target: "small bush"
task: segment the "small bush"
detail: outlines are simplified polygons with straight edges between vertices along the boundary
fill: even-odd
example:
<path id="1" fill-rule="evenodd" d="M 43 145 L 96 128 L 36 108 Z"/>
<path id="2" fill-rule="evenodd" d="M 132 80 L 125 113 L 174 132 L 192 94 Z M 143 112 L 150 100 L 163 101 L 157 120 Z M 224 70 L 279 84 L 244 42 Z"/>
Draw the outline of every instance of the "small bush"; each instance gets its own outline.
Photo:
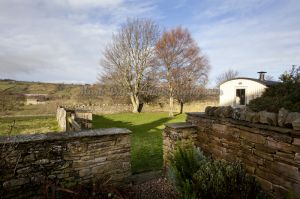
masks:
<path id="1" fill-rule="evenodd" d="M 207 158 L 203 155 L 203 153 L 196 149 L 190 144 L 188 145 L 179 145 L 176 150 L 173 157 L 171 158 L 170 159 L 170 163 L 169 176 L 174 185 L 178 192 L 181 198 L 187 199 L 191 199 L 196 198 L 196 196 L 193 190 L 194 190 L 194 185 L 192 181 L 193 179 L 194 174 L 199 170 L 200 166 L 206 162 L 207 162 Z"/>
<path id="2" fill-rule="evenodd" d="M 264 194 L 261 189 L 258 183 L 256 182 L 254 177 L 247 175 L 245 171 L 240 164 L 234 163 L 227 163 L 223 161 L 216 160 L 212 160 L 201 166 L 201 167 L 198 171 L 194 176 L 195 187 L 198 193 L 199 198 L 232 198 L 236 197 L 241 198 L 264 198 Z"/>
<path id="3" fill-rule="evenodd" d="M 295 66 L 288 72 L 286 72 L 279 77 L 282 81 L 281 83 L 274 85 L 266 89 L 262 96 L 258 98 L 251 100 L 248 106 L 251 110 L 255 111 L 259 111 L 266 110 L 272 112 L 278 112 L 280 108 L 284 107 L 286 109 L 296 112 L 300 112 L 300 67 L 296 68 Z"/>
<path id="4" fill-rule="evenodd" d="M 255 111 L 259 111 L 266 110 L 272 112 L 278 112 L 280 108 L 284 107 L 285 108 L 291 111 L 300 112 L 300 83 L 296 82 L 298 83 L 280 83 L 267 88 L 261 97 L 251 100 L 248 106 L 251 110 Z"/>
<path id="5" fill-rule="evenodd" d="M 184 148 L 179 146 L 170 162 L 171 164 L 169 174 L 171 180 L 180 197 L 184 199 L 209 198 L 265 198 L 266 196 L 264 192 L 263 193 L 260 186 L 256 181 L 254 177 L 247 175 L 245 171 L 240 164 L 234 163 L 230 163 L 205 157 L 202 152 L 191 146 Z"/>

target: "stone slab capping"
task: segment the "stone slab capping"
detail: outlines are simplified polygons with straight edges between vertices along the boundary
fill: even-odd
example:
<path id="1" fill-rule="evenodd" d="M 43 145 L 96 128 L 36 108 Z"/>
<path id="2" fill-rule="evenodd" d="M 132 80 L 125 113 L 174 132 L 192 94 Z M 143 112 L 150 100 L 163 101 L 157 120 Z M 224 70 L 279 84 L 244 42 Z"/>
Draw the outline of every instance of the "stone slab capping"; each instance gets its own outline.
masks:
<path id="1" fill-rule="evenodd" d="M 253 123 L 258 123 L 267 125 L 272 126 L 276 126 L 288 128 L 292 128 L 295 130 L 300 130 L 300 113 L 296 112 L 291 112 L 283 108 L 280 109 L 277 113 L 265 111 L 255 112 L 247 108 L 248 107 L 242 108 L 234 108 L 230 106 L 207 106 L 205 109 L 205 115 L 210 116 L 222 118 L 231 118 L 236 120 L 245 121 Z"/>
<path id="2" fill-rule="evenodd" d="M 1 198 L 22 198 L 43 197 L 43 187 L 46 181 L 55 182 L 58 187 L 71 187 L 75 185 L 100 179 L 109 179 L 108 183 L 118 185 L 124 183 L 131 174 L 130 132 L 128 129 L 116 128 L 98 129 L 76 132 L 21 135 L 6 137 L 0 137 L 0 147 L 5 155 L 1 161 L 6 163 L 2 166 L 0 173 L 0 192 Z"/>
<path id="3" fill-rule="evenodd" d="M 291 189 L 296 198 L 300 198 L 300 131 L 291 128 L 274 126 L 234 119 L 230 117 L 224 117 L 229 114 L 227 109 L 222 117 L 211 116 L 204 113 L 187 113 L 187 123 L 177 124 L 167 124 L 163 134 L 164 142 L 164 165 L 167 166 L 167 158 L 173 149 L 176 143 L 180 140 L 190 140 L 195 146 L 200 148 L 204 153 L 209 154 L 214 158 L 232 162 L 241 162 L 248 173 L 255 176 L 265 190 L 276 198 L 284 198 Z"/>

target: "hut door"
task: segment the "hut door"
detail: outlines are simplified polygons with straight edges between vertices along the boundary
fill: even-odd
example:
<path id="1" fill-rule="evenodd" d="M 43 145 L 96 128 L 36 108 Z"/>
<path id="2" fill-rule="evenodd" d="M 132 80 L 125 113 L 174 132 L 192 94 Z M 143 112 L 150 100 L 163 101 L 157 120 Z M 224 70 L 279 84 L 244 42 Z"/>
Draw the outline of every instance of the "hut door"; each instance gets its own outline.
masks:
<path id="1" fill-rule="evenodd" d="M 245 105 L 246 98 L 245 95 L 245 89 L 236 89 L 236 105 Z"/>

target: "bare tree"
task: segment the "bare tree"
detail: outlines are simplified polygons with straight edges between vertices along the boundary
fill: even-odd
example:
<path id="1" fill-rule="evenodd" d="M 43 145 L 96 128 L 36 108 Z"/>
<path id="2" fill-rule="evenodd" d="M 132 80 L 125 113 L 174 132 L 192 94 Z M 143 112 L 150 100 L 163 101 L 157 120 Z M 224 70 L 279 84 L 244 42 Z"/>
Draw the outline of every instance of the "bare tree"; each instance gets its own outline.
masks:
<path id="1" fill-rule="evenodd" d="M 186 92 L 186 88 L 201 82 L 207 82 L 203 80 L 207 78 L 208 66 L 208 62 L 205 56 L 201 53 L 200 49 L 196 43 L 192 38 L 188 30 L 181 27 L 176 28 L 165 32 L 164 33 L 156 45 L 156 52 L 158 59 L 159 63 L 162 67 L 162 74 L 163 78 L 167 81 L 168 85 L 169 95 L 169 101 L 170 107 L 169 116 L 173 116 L 174 106 L 174 96 L 181 96 L 180 91 Z M 175 92 L 179 94 L 180 95 L 175 95 Z"/>
<path id="2" fill-rule="evenodd" d="M 155 65 L 153 61 L 155 54 L 154 47 L 157 41 L 159 34 L 159 28 L 152 20 L 144 19 L 128 19 L 126 23 L 122 25 L 119 31 L 116 35 L 113 35 L 112 43 L 106 47 L 102 61 L 102 65 L 104 69 L 103 78 L 119 85 L 129 94 L 133 108 L 133 112 L 138 112 L 139 109 L 140 99 L 139 95 L 145 84 L 142 84 L 147 77 Z"/>
<path id="3" fill-rule="evenodd" d="M 194 82 L 190 79 L 183 76 L 184 77 L 181 77 L 179 81 L 176 82 L 176 85 L 174 95 L 174 99 L 176 99 L 180 105 L 180 112 L 178 113 L 182 114 L 183 112 L 183 107 L 185 103 L 197 100 L 203 99 L 203 98 L 205 95 L 205 86 L 204 84 L 200 85 Z"/>
<path id="4" fill-rule="evenodd" d="M 266 75 L 265 78 L 265 80 L 272 81 L 274 80 L 274 77 L 271 75 Z"/>
<path id="5" fill-rule="evenodd" d="M 160 81 L 160 77 L 159 72 L 158 70 L 151 70 L 144 79 L 142 83 L 143 87 L 141 94 L 141 99 L 142 103 L 149 103 L 155 101 L 160 95 L 160 93 L 156 91 L 158 91 L 158 86 Z"/>
<path id="6" fill-rule="evenodd" d="M 226 81 L 236 77 L 239 75 L 238 71 L 230 69 L 217 76 L 216 81 L 217 86 L 221 86 L 219 85 Z"/>
<path id="7" fill-rule="evenodd" d="M 300 81 L 300 66 L 292 65 L 292 66 L 291 70 L 287 71 L 285 71 L 282 75 L 281 74 L 279 78 L 282 82 L 287 83 L 299 83 Z"/>

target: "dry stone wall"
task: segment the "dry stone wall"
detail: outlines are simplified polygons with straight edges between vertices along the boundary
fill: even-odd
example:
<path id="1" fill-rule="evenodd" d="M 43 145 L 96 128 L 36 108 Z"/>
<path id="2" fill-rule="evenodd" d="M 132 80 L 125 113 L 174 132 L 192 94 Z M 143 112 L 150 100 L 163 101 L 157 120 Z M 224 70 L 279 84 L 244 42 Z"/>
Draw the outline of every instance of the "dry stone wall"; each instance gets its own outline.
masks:
<path id="1" fill-rule="evenodd" d="M 130 104 L 97 104 L 85 105 L 83 104 L 71 105 L 66 104 L 62 106 L 68 109 L 81 110 L 86 110 L 91 112 L 94 114 L 110 114 L 127 112 L 131 112 L 132 110 L 132 105 Z M 200 111 L 204 111 L 207 106 L 216 106 L 219 104 L 218 100 L 206 100 L 204 101 L 196 101 L 184 104 L 183 111 L 185 112 L 196 111 L 194 110 Z M 169 110 L 169 104 L 167 103 L 145 103 L 142 108 L 142 112 L 168 112 Z M 179 112 L 180 108 L 179 104 L 175 104 L 175 110 L 173 111 Z"/>
<path id="2" fill-rule="evenodd" d="M 219 102 L 218 100 L 204 100 L 202 101 L 194 101 L 189 103 L 185 103 L 183 107 L 183 112 L 191 112 L 196 110 L 200 112 L 203 112 L 207 106 L 216 106 L 220 103 Z M 168 103 L 162 104 L 164 103 L 158 104 L 160 103 L 154 103 L 150 104 L 144 104 L 143 109 L 144 112 L 168 112 L 169 110 L 169 105 Z M 180 110 L 180 105 L 176 103 L 175 104 L 174 111 L 177 112 L 181 111 Z"/>
<path id="3" fill-rule="evenodd" d="M 238 120 L 250 122 L 255 123 L 266 124 L 272 126 L 277 126 L 281 127 L 292 128 L 295 130 L 300 130 L 300 113 L 296 112 L 290 112 L 282 107 L 277 113 L 265 111 L 255 112 L 251 110 L 246 107 L 242 108 L 234 108 L 230 106 L 222 106 L 218 107 L 214 106 L 206 106 L 205 111 L 206 115 L 211 116 L 213 116 L 223 118 L 232 118 Z"/>
<path id="4" fill-rule="evenodd" d="M 131 173 L 130 156 L 130 131 L 126 129 L 112 128 L 110 129 L 99 129 L 77 132 L 24 135 L 5 137 L 0 137 L 0 146 L 3 150 L 1 153 L 2 160 L 0 175 L 0 198 L 29 198 L 42 196 L 42 187 L 49 181 L 57 184 L 58 187 L 71 187 L 75 185 L 99 179 L 110 179 L 109 184 L 122 184 Z"/>
<path id="5" fill-rule="evenodd" d="M 183 123 L 181 128 L 175 125 L 167 125 L 164 134 L 164 159 L 170 153 L 175 143 L 179 140 L 191 140 L 198 147 L 206 153 L 211 155 L 215 158 L 233 162 L 237 161 L 241 162 L 249 173 L 255 176 L 257 180 L 261 183 L 262 187 L 277 198 L 284 197 L 291 189 L 296 198 L 300 197 L 300 132 L 289 128 L 284 128 L 261 124 L 255 124 L 251 122 L 235 120 L 230 118 L 223 118 L 212 116 L 208 116 L 202 113 L 188 113 L 186 128 Z"/>

